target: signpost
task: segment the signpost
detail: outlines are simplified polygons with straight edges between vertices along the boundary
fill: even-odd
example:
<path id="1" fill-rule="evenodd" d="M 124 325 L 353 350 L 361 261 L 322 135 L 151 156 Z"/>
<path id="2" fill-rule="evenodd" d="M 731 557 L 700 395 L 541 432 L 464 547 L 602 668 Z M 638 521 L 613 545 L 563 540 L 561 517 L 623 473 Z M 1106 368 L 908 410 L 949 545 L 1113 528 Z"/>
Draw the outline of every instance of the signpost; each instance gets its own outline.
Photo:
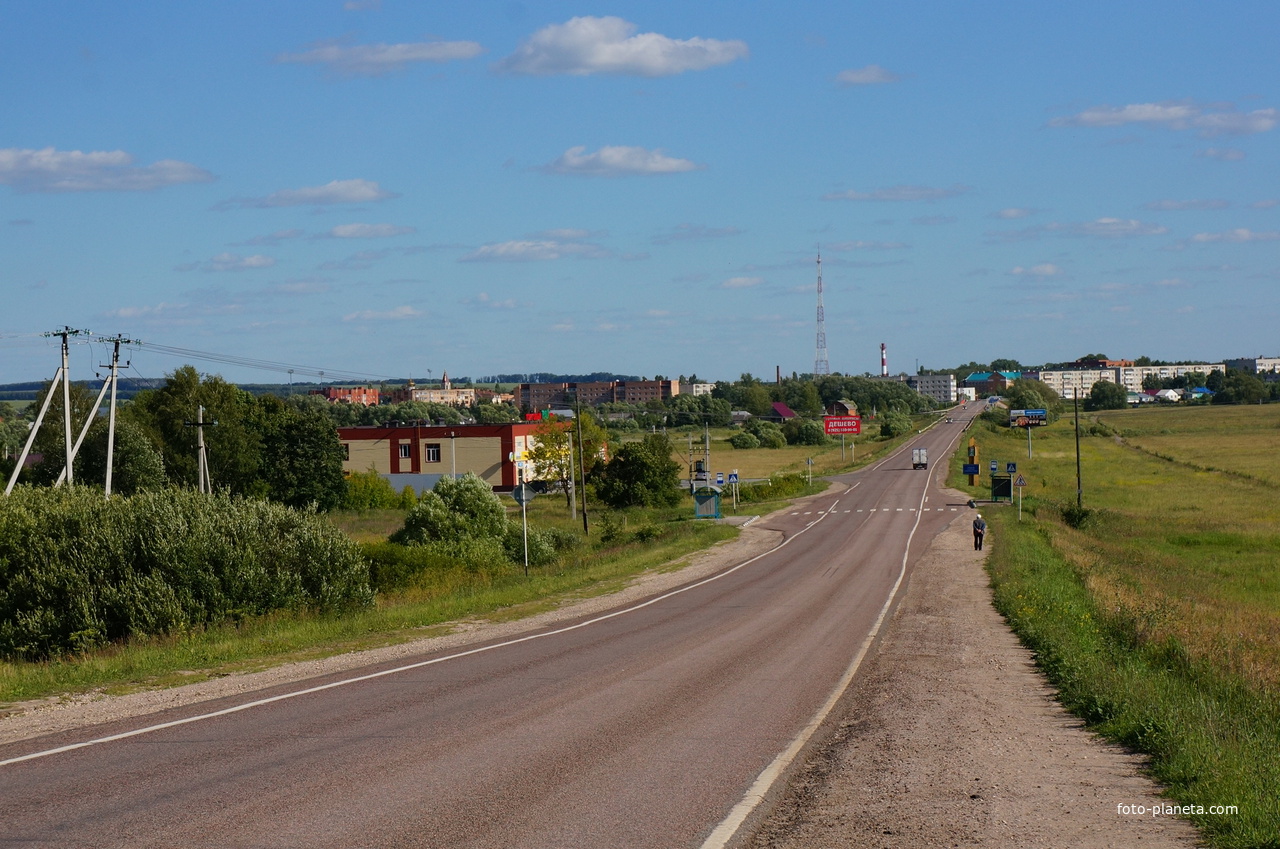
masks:
<path id="1" fill-rule="evenodd" d="M 1022 410 L 1010 410 L 1009 415 L 1010 427 L 1021 427 L 1026 430 L 1028 442 L 1028 458 L 1032 458 L 1031 433 L 1031 427 L 1048 425 L 1046 409 L 1024 409 Z"/>
<path id="2" fill-rule="evenodd" d="M 1021 521 L 1022 505 L 1022 494 L 1023 490 L 1026 486 L 1026 482 L 1024 476 L 1019 474 L 1013 482 L 1013 486 L 1018 489 L 1018 520 Z"/>
<path id="3" fill-rule="evenodd" d="M 738 491 L 739 476 L 738 469 L 733 469 L 728 476 L 728 481 L 731 486 L 732 492 L 734 512 L 736 513 Z"/>
<path id="4" fill-rule="evenodd" d="M 521 507 L 523 531 L 524 555 L 524 571 L 526 578 L 528 575 L 528 554 L 527 517 L 526 506 L 535 496 L 534 490 L 526 483 L 520 483 L 512 490 L 512 496 Z"/>
<path id="5" fill-rule="evenodd" d="M 1015 474 L 1017 470 L 1015 462 L 1008 462 L 1005 464 L 1006 468 L 1006 473 L 1011 475 Z"/>

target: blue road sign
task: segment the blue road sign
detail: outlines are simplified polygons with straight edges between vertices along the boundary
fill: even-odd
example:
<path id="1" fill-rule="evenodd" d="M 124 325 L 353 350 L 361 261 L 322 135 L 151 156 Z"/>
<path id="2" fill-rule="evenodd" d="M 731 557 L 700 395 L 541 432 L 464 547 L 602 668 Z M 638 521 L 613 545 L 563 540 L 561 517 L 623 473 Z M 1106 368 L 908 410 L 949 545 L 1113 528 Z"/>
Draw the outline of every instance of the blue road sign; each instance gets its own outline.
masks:
<path id="1" fill-rule="evenodd" d="M 977 464 L 964 464 L 963 467 L 962 473 L 966 475 L 980 475 L 980 466 Z"/>
<path id="2" fill-rule="evenodd" d="M 1011 475 L 1016 473 L 1016 462 L 1007 462 L 1006 465 L 1006 473 Z"/>
<path id="3" fill-rule="evenodd" d="M 725 481 L 724 473 L 720 472 L 716 472 L 716 485 L 723 485 Z"/>
<path id="4" fill-rule="evenodd" d="M 998 462 L 994 460 L 990 462 L 990 473 L 993 475 L 997 473 L 998 467 Z"/>
<path id="5" fill-rule="evenodd" d="M 739 480 L 739 476 L 737 472 L 731 472 L 728 477 L 728 483 L 737 483 Z"/>

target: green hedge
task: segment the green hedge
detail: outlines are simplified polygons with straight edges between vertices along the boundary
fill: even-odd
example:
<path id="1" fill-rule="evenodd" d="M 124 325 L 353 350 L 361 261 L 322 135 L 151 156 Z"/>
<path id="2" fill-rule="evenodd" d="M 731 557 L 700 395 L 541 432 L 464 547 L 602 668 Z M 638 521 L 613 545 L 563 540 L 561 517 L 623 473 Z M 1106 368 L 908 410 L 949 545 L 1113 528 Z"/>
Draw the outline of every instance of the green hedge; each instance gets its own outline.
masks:
<path id="1" fill-rule="evenodd" d="M 327 610 L 372 604 L 368 567 L 357 546 L 317 515 L 266 502 L 201 495 L 189 490 L 165 490 L 105 499 L 100 491 L 77 487 L 52 489 L 20 487 L 0 502 L 0 656 L 40 659 L 96 647 L 124 637 L 165 633 L 285 609 Z"/>
<path id="2" fill-rule="evenodd" d="M 807 476 L 797 473 L 778 474 L 766 481 L 742 484 L 739 486 L 738 499 L 739 503 L 754 503 L 778 500 L 794 497 L 803 494 L 808 488 Z"/>

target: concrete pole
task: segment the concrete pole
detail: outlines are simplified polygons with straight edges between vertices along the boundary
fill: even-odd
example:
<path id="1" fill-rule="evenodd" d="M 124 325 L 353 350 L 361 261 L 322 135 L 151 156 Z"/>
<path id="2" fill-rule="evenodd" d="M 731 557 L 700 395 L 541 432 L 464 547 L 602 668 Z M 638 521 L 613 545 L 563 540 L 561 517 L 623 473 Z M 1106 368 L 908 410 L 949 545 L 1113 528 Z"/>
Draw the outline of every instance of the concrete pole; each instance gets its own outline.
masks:
<path id="1" fill-rule="evenodd" d="M 50 405 L 59 381 L 63 378 L 64 372 L 60 368 L 55 376 L 37 417 L 31 428 L 26 442 L 18 458 L 10 479 L 5 490 L 5 496 L 11 494 L 41 425 Z"/>
<path id="2" fill-rule="evenodd" d="M 69 354 L 68 333 L 64 331 L 61 335 L 62 343 L 62 364 L 64 412 L 64 440 L 66 460 L 66 480 L 69 485 L 73 483 L 73 471 L 72 467 L 74 456 L 71 437 L 72 421 L 72 415 L 70 399 L 68 362 Z"/>

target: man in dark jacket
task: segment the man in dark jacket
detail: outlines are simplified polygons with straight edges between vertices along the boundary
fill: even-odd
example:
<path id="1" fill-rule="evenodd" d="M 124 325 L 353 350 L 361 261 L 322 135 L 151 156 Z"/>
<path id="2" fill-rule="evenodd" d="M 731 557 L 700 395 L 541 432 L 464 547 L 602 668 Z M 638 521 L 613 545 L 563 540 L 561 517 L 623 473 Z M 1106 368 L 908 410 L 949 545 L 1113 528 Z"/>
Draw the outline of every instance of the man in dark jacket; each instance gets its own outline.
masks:
<path id="1" fill-rule="evenodd" d="M 975 550 L 982 550 L 985 533 L 987 525 L 981 514 L 977 514 L 973 522 L 974 544 Z"/>

